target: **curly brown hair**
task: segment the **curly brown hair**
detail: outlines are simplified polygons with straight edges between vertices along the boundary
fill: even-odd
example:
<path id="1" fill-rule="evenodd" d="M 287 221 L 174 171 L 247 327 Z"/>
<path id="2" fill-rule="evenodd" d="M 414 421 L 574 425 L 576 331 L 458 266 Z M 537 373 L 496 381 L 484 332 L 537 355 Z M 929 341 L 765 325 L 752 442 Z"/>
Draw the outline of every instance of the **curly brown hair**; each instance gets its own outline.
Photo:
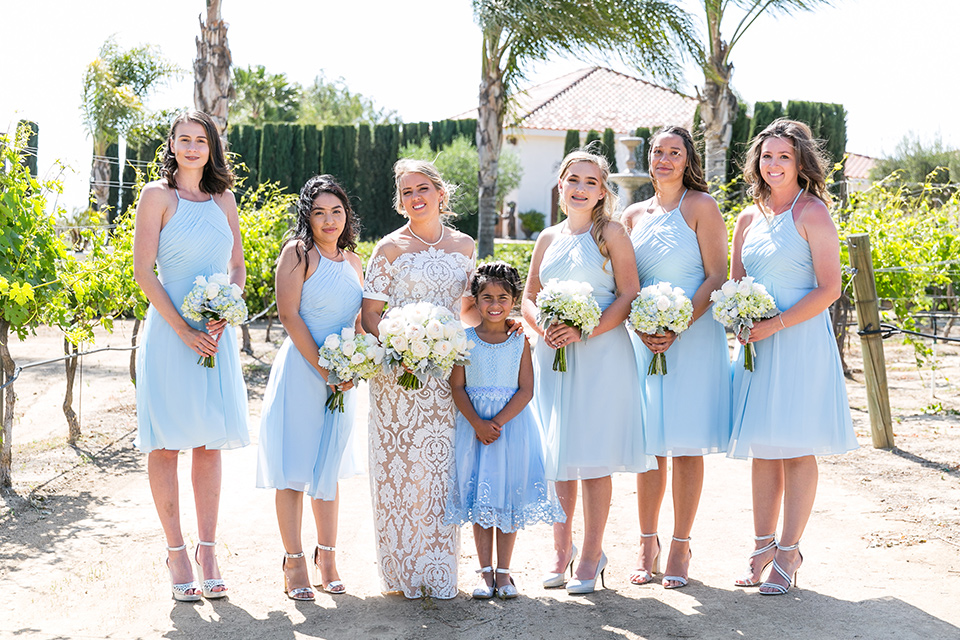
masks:
<path id="1" fill-rule="evenodd" d="M 338 198 L 343 206 L 346 217 L 344 228 L 337 242 L 338 249 L 352 251 L 356 248 L 360 225 L 356 214 L 352 209 L 349 198 L 345 191 L 332 175 L 325 174 L 311 177 L 301 189 L 297 206 L 296 226 L 289 234 L 288 238 L 284 243 L 296 242 L 297 264 L 305 260 L 305 275 L 309 268 L 310 252 L 315 243 L 310 222 L 311 213 L 315 199 L 323 193 L 329 193 Z"/>
<path id="2" fill-rule="evenodd" d="M 471 294 L 475 299 L 487 284 L 491 283 L 500 284 L 516 301 L 522 292 L 523 286 L 519 273 L 516 268 L 503 261 L 495 261 L 478 266 L 471 280 L 470 287 Z"/>
<path id="3" fill-rule="evenodd" d="M 225 155 L 222 142 L 216 125 L 210 116 L 203 112 L 194 110 L 190 110 L 182 113 L 174 119 L 169 132 L 161 160 L 160 175 L 172 189 L 177 189 L 176 176 L 178 167 L 173 147 L 177 126 L 184 122 L 194 122 L 203 126 L 207 137 L 210 154 L 207 162 L 203 169 L 200 185 L 201 192 L 212 194 L 221 194 L 234 185 L 235 177 Z"/>
<path id="4" fill-rule="evenodd" d="M 802 122 L 781 118 L 774 121 L 752 140 L 744 160 L 743 175 L 749 186 L 748 193 L 758 205 L 766 203 L 771 193 L 770 187 L 763 179 L 760 172 L 760 162 L 763 142 L 772 138 L 780 138 L 791 142 L 798 166 L 798 183 L 803 189 L 829 206 L 832 201 L 825 184 L 829 163 L 822 148 L 822 143 L 814 138 L 808 125 Z"/>

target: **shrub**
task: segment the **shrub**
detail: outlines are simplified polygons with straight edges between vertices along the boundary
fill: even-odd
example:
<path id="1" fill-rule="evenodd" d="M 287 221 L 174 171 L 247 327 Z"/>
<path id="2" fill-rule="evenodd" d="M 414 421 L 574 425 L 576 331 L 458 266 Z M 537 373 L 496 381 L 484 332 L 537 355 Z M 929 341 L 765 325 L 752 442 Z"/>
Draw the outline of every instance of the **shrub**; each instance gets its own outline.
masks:
<path id="1" fill-rule="evenodd" d="M 532 234 L 542 231 L 545 225 L 545 215 L 536 210 L 529 210 L 518 214 L 518 218 L 520 219 L 526 239 L 530 239 Z"/>

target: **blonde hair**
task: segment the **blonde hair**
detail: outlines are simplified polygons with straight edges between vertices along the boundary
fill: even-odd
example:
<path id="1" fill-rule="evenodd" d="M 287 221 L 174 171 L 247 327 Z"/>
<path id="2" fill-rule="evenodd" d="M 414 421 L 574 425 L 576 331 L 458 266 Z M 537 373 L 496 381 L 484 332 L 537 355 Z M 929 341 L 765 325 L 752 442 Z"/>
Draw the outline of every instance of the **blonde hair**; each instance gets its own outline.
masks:
<path id="1" fill-rule="evenodd" d="M 562 161 L 559 170 L 558 181 L 562 181 L 571 165 L 578 162 L 587 162 L 596 165 L 600 172 L 600 180 L 604 195 L 597 203 L 591 213 L 592 228 L 590 232 L 604 258 L 609 259 L 609 255 L 603 235 L 606 222 L 610 221 L 619 204 L 619 198 L 612 190 L 609 183 L 610 168 L 608 160 L 603 156 L 580 148 L 569 153 Z M 563 203 L 562 198 L 560 204 L 561 209 L 566 214 Z"/>
<path id="2" fill-rule="evenodd" d="M 442 223 L 456 215 L 449 208 L 449 201 L 457 187 L 444 181 L 435 165 L 428 161 L 405 158 L 397 161 L 394 166 L 395 180 L 395 192 L 393 202 L 394 209 L 402 216 L 408 217 L 401 202 L 401 181 L 404 176 L 414 173 L 418 173 L 425 176 L 441 194 L 439 203 L 439 207 Z"/>
<path id="3" fill-rule="evenodd" d="M 743 173 L 745 181 L 749 184 L 748 193 L 756 203 L 765 205 L 771 194 L 771 190 L 760 174 L 760 160 L 763 142 L 772 138 L 779 138 L 789 141 L 793 147 L 798 169 L 797 181 L 802 188 L 829 207 L 832 201 L 825 184 L 825 178 L 829 165 L 820 142 L 814 138 L 808 125 L 802 122 L 781 118 L 774 121 L 753 139 L 744 159 Z"/>

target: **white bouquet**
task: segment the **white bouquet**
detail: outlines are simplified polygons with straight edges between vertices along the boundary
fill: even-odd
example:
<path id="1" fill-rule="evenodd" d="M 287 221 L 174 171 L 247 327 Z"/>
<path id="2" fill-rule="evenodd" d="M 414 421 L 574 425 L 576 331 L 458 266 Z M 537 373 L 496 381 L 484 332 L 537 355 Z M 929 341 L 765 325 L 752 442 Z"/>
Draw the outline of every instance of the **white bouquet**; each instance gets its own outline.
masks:
<path id="1" fill-rule="evenodd" d="M 390 309 L 381 321 L 379 326 L 381 343 L 385 351 L 384 359 L 386 363 L 404 369 L 397 382 L 406 390 L 415 390 L 422 388 L 426 374 L 443 379 L 449 378 L 454 365 L 467 365 L 470 351 L 475 345 L 466 339 L 466 334 L 460 322 L 448 309 L 425 302 L 418 302 Z"/>
<path id="2" fill-rule="evenodd" d="M 242 290 L 238 285 L 231 283 L 227 274 L 217 273 L 207 277 L 201 275 L 196 277 L 194 286 L 184 299 L 181 308 L 184 317 L 197 322 L 224 319 L 232 326 L 237 326 L 243 323 L 248 315 L 247 307 L 242 297 Z M 215 367 L 215 356 L 201 356 L 197 363 L 209 368 Z"/>
<path id="3" fill-rule="evenodd" d="M 742 337 L 745 341 L 749 339 L 750 331 L 755 321 L 775 316 L 779 313 L 774 300 L 763 285 L 756 283 L 752 277 L 747 276 L 739 281 L 729 280 L 723 284 L 721 289 L 712 292 L 710 298 L 713 303 L 713 315 L 716 320 L 732 330 L 738 336 L 745 332 Z M 744 348 L 744 369 L 754 371 L 755 346 L 751 343 L 747 343 Z"/>
<path id="4" fill-rule="evenodd" d="M 328 370 L 327 384 L 337 385 L 349 380 L 356 384 L 361 380 L 370 379 L 381 370 L 385 350 L 380 346 L 376 337 L 371 334 L 357 334 L 353 328 L 343 328 L 339 334 L 335 333 L 328 335 L 319 349 L 318 362 L 319 366 Z M 344 412 L 344 396 L 342 390 L 334 390 L 325 403 L 326 408 L 331 411 L 335 408 L 340 412 Z"/>
<path id="5" fill-rule="evenodd" d="M 662 282 L 643 288 L 632 303 L 628 322 L 633 329 L 643 334 L 659 334 L 669 330 L 679 335 L 689 327 L 693 312 L 692 302 L 686 296 L 681 288 L 675 288 L 668 282 Z M 648 369 L 647 375 L 657 374 L 662 375 L 667 373 L 666 357 L 664 353 L 654 354 Z"/>
<path id="6" fill-rule="evenodd" d="M 601 313 L 599 305 L 592 294 L 593 288 L 587 283 L 572 280 L 562 281 L 555 278 L 549 280 L 537 295 L 536 302 L 538 309 L 537 322 L 545 329 L 552 324 L 562 323 L 580 330 L 582 338 L 586 338 L 599 324 Z M 556 350 L 553 366 L 553 371 L 567 372 L 566 347 L 562 346 Z"/>

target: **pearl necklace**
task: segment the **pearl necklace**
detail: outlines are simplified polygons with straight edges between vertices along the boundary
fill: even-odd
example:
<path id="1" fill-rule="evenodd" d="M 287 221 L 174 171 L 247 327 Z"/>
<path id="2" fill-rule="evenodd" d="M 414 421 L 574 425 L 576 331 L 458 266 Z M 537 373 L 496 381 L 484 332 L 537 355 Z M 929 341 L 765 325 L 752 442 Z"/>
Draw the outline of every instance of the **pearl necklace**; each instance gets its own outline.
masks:
<path id="1" fill-rule="evenodd" d="M 408 222 L 407 227 L 408 232 L 414 237 L 427 246 L 432 247 L 437 245 L 443 240 L 444 236 L 445 228 L 441 225 L 441 232 L 440 236 L 437 241 L 432 242 L 428 242 L 412 231 L 412 228 Z"/>

